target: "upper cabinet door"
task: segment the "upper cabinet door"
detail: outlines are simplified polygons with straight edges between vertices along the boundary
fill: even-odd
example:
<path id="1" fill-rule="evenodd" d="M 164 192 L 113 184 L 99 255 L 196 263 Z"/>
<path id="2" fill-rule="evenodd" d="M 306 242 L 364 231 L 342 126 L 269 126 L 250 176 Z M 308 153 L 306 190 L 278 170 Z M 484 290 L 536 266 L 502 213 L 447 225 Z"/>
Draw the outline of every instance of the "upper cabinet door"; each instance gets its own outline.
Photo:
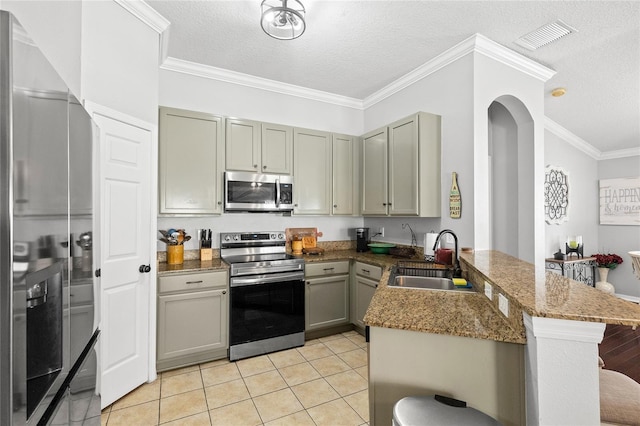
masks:
<path id="1" fill-rule="evenodd" d="M 332 140 L 330 133 L 310 130 L 295 129 L 294 136 L 294 214 L 329 215 L 331 211 L 331 194 L 332 178 L 331 174 L 332 148 L 331 150 Z"/>
<path id="2" fill-rule="evenodd" d="M 387 215 L 388 192 L 387 173 L 387 127 L 373 131 L 363 136 L 362 161 L 362 215 Z"/>
<path id="3" fill-rule="evenodd" d="M 418 156 L 418 127 L 417 116 L 413 116 L 388 125 L 389 157 L 389 191 L 388 206 L 390 215 L 409 216 L 417 216 L 419 212 L 419 198 L 418 175 L 419 171 Z"/>
<path id="4" fill-rule="evenodd" d="M 261 158 L 261 171 L 264 173 L 270 173 L 290 175 L 292 173 L 293 149 L 293 129 L 292 127 L 275 124 L 262 123 Z"/>
<path id="5" fill-rule="evenodd" d="M 255 121 L 227 118 L 226 123 L 226 170 L 231 171 L 245 171 L 257 173 L 261 172 L 261 156 L 260 149 L 261 127 L 260 123 Z"/>
<path id="6" fill-rule="evenodd" d="M 333 169 L 332 173 L 333 189 L 333 196 L 332 215 L 352 215 L 354 212 L 354 148 L 355 147 L 354 138 L 350 136 L 334 134 L 332 143 Z"/>
<path id="7" fill-rule="evenodd" d="M 222 134 L 222 118 L 210 114 L 163 107 L 160 109 L 159 162 L 159 214 L 221 214 L 223 206 L 223 178 L 224 146 Z"/>

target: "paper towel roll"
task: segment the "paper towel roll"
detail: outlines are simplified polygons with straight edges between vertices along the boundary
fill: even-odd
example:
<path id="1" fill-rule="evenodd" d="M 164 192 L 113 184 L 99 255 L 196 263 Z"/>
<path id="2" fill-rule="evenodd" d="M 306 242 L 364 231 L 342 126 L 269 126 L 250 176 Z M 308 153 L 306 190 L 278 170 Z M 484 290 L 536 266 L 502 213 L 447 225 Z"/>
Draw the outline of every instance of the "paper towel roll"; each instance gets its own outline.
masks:
<path id="1" fill-rule="evenodd" d="M 425 233 L 424 242 L 424 252 L 425 256 L 433 256 L 434 252 L 433 247 L 436 241 L 438 234 L 436 233 Z"/>

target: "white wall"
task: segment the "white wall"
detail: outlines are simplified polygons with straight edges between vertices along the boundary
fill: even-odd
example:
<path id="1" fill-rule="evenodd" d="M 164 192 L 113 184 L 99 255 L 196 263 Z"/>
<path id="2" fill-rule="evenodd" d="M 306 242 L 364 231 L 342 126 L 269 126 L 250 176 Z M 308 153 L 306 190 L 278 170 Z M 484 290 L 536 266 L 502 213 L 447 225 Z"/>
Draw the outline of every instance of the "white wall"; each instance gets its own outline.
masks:
<path id="1" fill-rule="evenodd" d="M 612 283 L 615 287 L 616 294 L 628 295 L 640 298 L 640 280 L 633 274 L 630 255 L 626 254 L 630 251 L 640 250 L 640 226 L 605 225 L 597 225 L 598 239 L 597 253 L 615 253 L 622 256 L 624 263 L 608 274 L 608 282 Z M 633 156 L 624 158 L 599 161 L 597 165 L 597 178 L 602 179 L 608 179 L 640 176 L 640 156 Z M 595 214 L 595 223 L 599 224 L 599 202 L 598 198 L 599 186 L 594 173 L 592 191 L 596 200 L 593 207 Z"/>
<path id="2" fill-rule="evenodd" d="M 81 65 L 80 61 L 81 41 L 81 20 L 82 2 L 76 1 L 27 1 L 1 0 L 0 8 L 12 12 L 36 44 L 42 51 L 76 97 L 81 98 Z"/>
<path id="3" fill-rule="evenodd" d="M 569 173 L 569 194 L 568 221 L 558 224 L 545 224 L 545 256 L 550 257 L 561 248 L 564 254 L 566 237 L 572 235 L 582 235 L 585 247 L 583 255 L 587 256 L 599 252 L 598 219 L 598 179 L 597 174 L 598 164 L 596 160 L 571 145 L 553 133 L 545 131 L 545 165 L 551 165 L 563 168 Z"/>
<path id="4" fill-rule="evenodd" d="M 157 124 L 158 116 L 158 86 L 159 36 L 157 32 L 146 25 L 114 1 L 83 1 L 82 18 L 82 92 L 83 98 L 152 124 Z"/>

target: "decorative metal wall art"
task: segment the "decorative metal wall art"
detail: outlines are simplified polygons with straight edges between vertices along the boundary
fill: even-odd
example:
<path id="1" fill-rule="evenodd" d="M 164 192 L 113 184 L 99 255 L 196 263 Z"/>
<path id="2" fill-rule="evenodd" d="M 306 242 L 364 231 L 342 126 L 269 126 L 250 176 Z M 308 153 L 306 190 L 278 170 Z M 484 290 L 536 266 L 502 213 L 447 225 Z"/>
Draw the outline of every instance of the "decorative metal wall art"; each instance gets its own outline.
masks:
<path id="1" fill-rule="evenodd" d="M 553 166 L 547 166 L 545 170 L 545 218 L 547 223 L 552 224 L 559 224 L 568 220 L 569 190 L 568 177 L 568 172 L 559 167 Z"/>

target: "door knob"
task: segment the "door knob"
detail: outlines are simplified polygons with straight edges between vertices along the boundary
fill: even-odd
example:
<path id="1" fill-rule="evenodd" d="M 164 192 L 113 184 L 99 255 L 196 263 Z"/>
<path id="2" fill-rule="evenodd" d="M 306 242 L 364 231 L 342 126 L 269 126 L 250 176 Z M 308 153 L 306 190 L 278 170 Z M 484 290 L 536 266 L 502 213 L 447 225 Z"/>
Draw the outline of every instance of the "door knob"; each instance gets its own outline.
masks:
<path id="1" fill-rule="evenodd" d="M 101 275 L 101 269 L 96 269 L 94 273 L 96 278 L 100 277 Z"/>
<path id="2" fill-rule="evenodd" d="M 151 268 L 150 265 L 140 265 L 139 268 L 139 272 L 142 273 L 146 273 L 150 272 Z"/>

